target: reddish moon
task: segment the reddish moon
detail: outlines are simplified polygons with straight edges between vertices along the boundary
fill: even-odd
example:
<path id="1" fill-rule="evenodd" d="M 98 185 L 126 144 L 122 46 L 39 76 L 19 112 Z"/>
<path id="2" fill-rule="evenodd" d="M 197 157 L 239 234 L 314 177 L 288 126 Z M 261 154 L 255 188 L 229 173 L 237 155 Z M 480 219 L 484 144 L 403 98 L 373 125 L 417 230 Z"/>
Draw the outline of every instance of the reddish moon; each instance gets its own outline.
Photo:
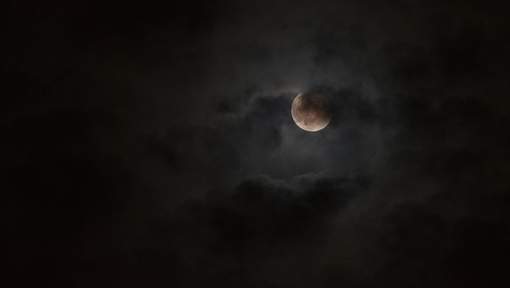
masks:
<path id="1" fill-rule="evenodd" d="M 329 111 L 326 97 L 317 93 L 301 93 L 296 96 L 292 102 L 291 111 L 291 115 L 296 125 L 303 130 L 310 132 L 317 132 L 327 127 L 331 119 L 331 114 Z"/>

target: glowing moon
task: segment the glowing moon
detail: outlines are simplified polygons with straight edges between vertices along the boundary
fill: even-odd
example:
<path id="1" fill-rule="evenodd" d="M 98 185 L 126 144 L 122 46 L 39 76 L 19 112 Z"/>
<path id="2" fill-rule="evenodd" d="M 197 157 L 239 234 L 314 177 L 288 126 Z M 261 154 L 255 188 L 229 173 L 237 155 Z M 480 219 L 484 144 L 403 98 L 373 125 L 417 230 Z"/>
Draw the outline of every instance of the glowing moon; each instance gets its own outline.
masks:
<path id="1" fill-rule="evenodd" d="M 292 118 L 297 126 L 305 131 L 314 132 L 319 131 L 327 127 L 331 119 L 331 115 L 327 106 L 327 99 L 323 95 L 316 93 L 307 93 L 303 94 L 298 94 L 292 102 L 291 111 Z"/>

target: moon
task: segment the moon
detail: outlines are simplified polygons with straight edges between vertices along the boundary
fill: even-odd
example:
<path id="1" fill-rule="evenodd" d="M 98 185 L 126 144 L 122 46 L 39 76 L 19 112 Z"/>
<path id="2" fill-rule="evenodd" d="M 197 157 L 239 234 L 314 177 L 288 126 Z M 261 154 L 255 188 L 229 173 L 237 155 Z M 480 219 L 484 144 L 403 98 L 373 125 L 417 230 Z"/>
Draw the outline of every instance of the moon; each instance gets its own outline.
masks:
<path id="1" fill-rule="evenodd" d="M 297 126 L 302 129 L 309 132 L 317 132 L 327 127 L 331 119 L 331 114 L 328 108 L 326 97 L 318 93 L 300 93 L 293 99 L 291 107 L 291 116 Z"/>

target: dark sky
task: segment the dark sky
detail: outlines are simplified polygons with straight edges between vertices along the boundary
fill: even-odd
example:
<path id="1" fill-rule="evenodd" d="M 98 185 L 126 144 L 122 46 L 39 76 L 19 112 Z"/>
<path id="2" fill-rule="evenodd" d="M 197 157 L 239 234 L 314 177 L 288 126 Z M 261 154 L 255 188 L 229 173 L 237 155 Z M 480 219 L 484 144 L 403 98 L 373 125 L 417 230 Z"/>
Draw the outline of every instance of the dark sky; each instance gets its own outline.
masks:
<path id="1" fill-rule="evenodd" d="M 3 227 L 10 287 L 419 287 L 504 287 L 509 284 L 510 238 L 510 118 L 510 28 L 508 8 L 488 1 L 354 0 L 330 1 L 201 1 L 154 4 L 143 2 L 9 1 L 2 45 L 4 49 L 2 108 L 2 161 L 6 167 L 2 191 L 6 223 Z M 311 134 L 299 129 L 292 121 L 289 108 L 294 95 L 315 90 L 328 97 L 333 118 L 328 128 Z"/>

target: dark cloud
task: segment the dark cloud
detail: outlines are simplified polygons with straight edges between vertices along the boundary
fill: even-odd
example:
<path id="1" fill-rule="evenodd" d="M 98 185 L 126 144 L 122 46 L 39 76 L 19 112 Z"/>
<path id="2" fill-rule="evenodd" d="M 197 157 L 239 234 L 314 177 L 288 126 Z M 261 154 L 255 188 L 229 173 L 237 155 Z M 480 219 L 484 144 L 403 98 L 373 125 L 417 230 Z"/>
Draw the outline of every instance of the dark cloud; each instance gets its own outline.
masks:
<path id="1" fill-rule="evenodd" d="M 187 201 L 177 208 L 170 218 L 161 218 L 157 221 L 152 220 L 150 225 L 142 228 L 144 241 L 132 239 L 129 247 L 138 246 L 132 257 L 138 258 L 149 267 L 168 265 L 182 271 L 181 277 L 187 281 L 187 285 L 200 286 L 213 283 L 223 283 L 232 287 L 245 283 L 257 283 L 261 286 L 264 281 L 276 283 L 297 283 L 299 279 L 310 280 L 306 268 L 318 272 L 312 263 L 291 263 L 303 259 L 317 261 L 321 256 L 320 251 L 301 250 L 302 245 L 315 245 L 319 248 L 331 224 L 328 219 L 333 215 L 340 215 L 353 199 L 365 195 L 368 183 L 359 179 L 333 179 L 310 175 L 299 177 L 290 181 L 277 180 L 266 176 L 261 176 L 244 180 L 220 198 L 207 198 Z M 290 261 L 287 265 L 302 266 L 303 275 L 297 275 L 293 272 L 282 269 L 279 274 L 275 274 L 276 263 L 285 263 Z M 146 254 L 156 242 L 162 244 L 156 249 L 163 249 L 157 254 Z M 188 271 L 201 271 L 201 278 L 194 278 Z M 167 278 L 161 283 L 171 283 L 173 279 Z M 140 269 L 134 263 L 129 269 Z"/>
<path id="2" fill-rule="evenodd" d="M 508 176 L 508 71 L 508 19 L 504 5 L 469 1 L 317 1 L 202 1 L 158 7 L 146 5 L 91 3 L 81 6 L 56 2 L 28 5 L 9 3 L 4 71 L 9 75 L 2 101 L 4 134 L 2 158 L 7 171 L 3 189 L 6 200 L 9 273 L 21 286 L 84 287 L 216 287 L 492 287 L 506 281 L 505 268 L 509 253 Z M 328 97 L 333 117 L 329 127 L 317 133 L 308 133 L 293 125 L 289 107 L 294 96 L 303 91 L 316 91 Z"/>

